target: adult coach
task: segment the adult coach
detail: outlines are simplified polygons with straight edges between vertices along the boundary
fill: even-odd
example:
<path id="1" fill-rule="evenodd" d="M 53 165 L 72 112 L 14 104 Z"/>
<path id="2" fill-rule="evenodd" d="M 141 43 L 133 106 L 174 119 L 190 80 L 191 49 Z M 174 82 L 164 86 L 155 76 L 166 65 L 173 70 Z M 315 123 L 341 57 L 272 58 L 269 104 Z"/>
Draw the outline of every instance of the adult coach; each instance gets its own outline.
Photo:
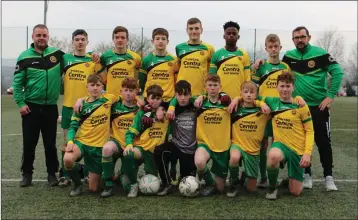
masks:
<path id="1" fill-rule="evenodd" d="M 35 149 L 38 142 L 40 132 L 41 130 L 44 145 L 49 185 L 54 186 L 58 185 L 58 181 L 55 174 L 58 170 L 59 164 L 56 146 L 56 138 L 58 111 L 57 102 L 60 91 L 61 77 L 60 63 L 64 54 L 63 52 L 55 48 L 48 46 L 49 34 L 48 28 L 44 24 L 39 24 L 34 27 L 32 36 L 33 42 L 30 48 L 21 53 L 18 58 L 13 81 L 14 95 L 14 99 L 19 108 L 22 119 L 23 149 L 21 170 L 23 177 L 20 184 L 23 188 L 32 184 L 33 164 L 35 157 Z"/>
<path id="2" fill-rule="evenodd" d="M 307 28 L 303 26 L 301 26 L 294 29 L 292 33 L 292 39 L 297 49 L 287 51 L 282 60 L 283 62 L 287 63 L 295 75 L 295 85 L 294 96 L 298 95 L 303 97 L 309 107 L 313 119 L 315 142 L 318 148 L 319 153 L 325 179 L 326 191 L 333 191 L 337 190 L 332 175 L 333 161 L 330 132 L 330 114 L 329 109 L 334 99 L 334 97 L 340 88 L 343 72 L 340 66 L 335 59 L 322 48 L 309 44 L 311 37 Z M 305 168 L 304 183 L 304 188 L 312 188 L 311 167 Z M 326 76 L 327 72 L 332 76 L 331 81 L 331 85 L 328 90 L 327 85 Z"/>

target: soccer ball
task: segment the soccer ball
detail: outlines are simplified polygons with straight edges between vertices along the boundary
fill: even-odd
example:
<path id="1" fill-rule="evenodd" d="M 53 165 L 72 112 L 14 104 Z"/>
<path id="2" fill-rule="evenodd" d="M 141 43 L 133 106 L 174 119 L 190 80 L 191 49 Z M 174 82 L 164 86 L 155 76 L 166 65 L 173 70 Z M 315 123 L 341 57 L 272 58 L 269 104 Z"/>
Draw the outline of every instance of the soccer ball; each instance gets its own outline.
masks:
<path id="1" fill-rule="evenodd" d="M 159 191 L 160 185 L 160 180 L 155 176 L 151 174 L 147 174 L 142 177 L 139 182 L 139 189 L 141 193 L 151 195 L 151 194 L 155 194 Z"/>
<path id="2" fill-rule="evenodd" d="M 179 184 L 179 190 L 182 195 L 188 197 L 194 197 L 198 195 L 200 190 L 200 184 L 196 177 L 192 176 L 187 176 L 182 179 Z"/>

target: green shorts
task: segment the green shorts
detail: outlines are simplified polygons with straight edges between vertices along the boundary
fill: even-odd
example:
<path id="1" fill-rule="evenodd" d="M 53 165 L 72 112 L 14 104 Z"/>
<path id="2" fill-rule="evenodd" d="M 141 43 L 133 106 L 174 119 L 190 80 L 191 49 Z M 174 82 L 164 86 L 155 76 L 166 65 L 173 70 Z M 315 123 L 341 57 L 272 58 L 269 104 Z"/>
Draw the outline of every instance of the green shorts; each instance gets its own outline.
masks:
<path id="1" fill-rule="evenodd" d="M 205 149 L 208 153 L 213 162 L 210 171 L 216 176 L 226 179 L 228 173 L 229 161 L 229 150 L 222 152 L 215 152 L 210 149 L 209 148 L 207 145 L 203 144 L 198 144 L 198 148 L 200 147 Z"/>
<path id="2" fill-rule="evenodd" d="M 73 108 L 68 107 L 64 106 L 63 105 L 62 111 L 61 128 L 66 129 L 70 128 L 71 118 L 73 114 Z"/>
<path id="3" fill-rule="evenodd" d="M 245 173 L 247 176 L 252 178 L 257 179 L 258 175 L 259 165 L 260 156 L 258 155 L 253 155 L 249 154 L 246 152 L 239 146 L 235 144 L 232 144 L 230 148 L 230 152 L 235 149 L 239 151 L 241 155 L 240 160 L 244 161 L 243 162 Z"/>
<path id="4" fill-rule="evenodd" d="M 115 139 L 111 137 L 109 140 L 110 141 L 114 142 L 116 144 L 118 152 L 114 154 L 113 153 L 113 157 L 114 161 L 116 161 L 123 156 L 123 153 L 124 151 L 121 146 L 119 142 Z"/>
<path id="5" fill-rule="evenodd" d="M 273 137 L 273 132 L 272 119 L 268 120 L 268 121 L 266 125 L 264 133 L 264 137 Z"/>
<path id="6" fill-rule="evenodd" d="M 287 163 L 288 167 L 288 177 L 291 178 L 292 178 L 301 182 L 303 182 L 304 178 L 303 177 L 304 172 L 304 168 L 301 168 L 300 165 L 300 161 L 302 156 L 296 154 L 295 152 L 285 145 L 279 142 L 274 142 L 272 145 L 271 149 L 273 148 L 277 148 L 281 150 L 283 154 L 284 158 L 284 163 Z"/>
<path id="7" fill-rule="evenodd" d="M 142 148 L 138 146 L 133 147 L 137 149 L 140 151 L 141 155 L 141 160 L 139 164 L 136 165 L 139 165 L 143 163 L 144 163 L 144 170 L 146 174 L 151 174 L 157 176 L 158 172 L 157 167 L 155 162 L 153 153 L 149 151 L 146 151 Z"/>
<path id="8" fill-rule="evenodd" d="M 82 144 L 81 142 L 75 140 L 74 142 L 80 150 L 81 152 L 81 158 L 78 159 L 77 162 L 84 158 L 84 164 L 86 168 L 89 172 L 101 175 L 102 173 L 102 166 L 101 162 L 102 158 L 102 147 L 94 147 Z"/>

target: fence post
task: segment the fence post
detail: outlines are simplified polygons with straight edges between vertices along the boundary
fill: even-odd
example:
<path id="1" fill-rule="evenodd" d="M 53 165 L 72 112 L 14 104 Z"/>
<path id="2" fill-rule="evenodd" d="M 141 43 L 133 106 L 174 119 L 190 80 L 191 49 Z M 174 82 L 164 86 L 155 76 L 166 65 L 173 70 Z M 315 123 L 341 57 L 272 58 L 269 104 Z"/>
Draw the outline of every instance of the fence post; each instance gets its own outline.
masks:
<path id="1" fill-rule="evenodd" d="M 26 46 L 25 50 L 29 49 L 28 48 L 28 26 L 26 26 Z"/>
<path id="2" fill-rule="evenodd" d="M 255 62 L 256 58 L 256 27 L 254 30 L 254 57 L 253 62 Z"/>
<path id="3" fill-rule="evenodd" d="M 143 33 L 143 26 L 141 29 L 141 58 L 143 58 L 143 50 L 144 44 L 143 46 L 144 42 L 143 36 L 144 38 Z"/>

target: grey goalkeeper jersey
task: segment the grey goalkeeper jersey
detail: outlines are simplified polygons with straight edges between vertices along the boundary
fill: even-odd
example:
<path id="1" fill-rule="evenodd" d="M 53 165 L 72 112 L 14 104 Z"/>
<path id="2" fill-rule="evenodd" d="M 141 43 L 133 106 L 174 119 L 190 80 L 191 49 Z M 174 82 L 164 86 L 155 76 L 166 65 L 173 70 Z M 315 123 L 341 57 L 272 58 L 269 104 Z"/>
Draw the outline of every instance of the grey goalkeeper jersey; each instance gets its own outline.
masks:
<path id="1" fill-rule="evenodd" d="M 178 148 L 182 152 L 188 154 L 194 154 L 197 147 L 196 144 L 196 108 L 192 104 L 188 104 L 190 105 L 184 107 L 177 105 L 175 111 L 175 117 L 172 123 L 172 141 Z"/>

